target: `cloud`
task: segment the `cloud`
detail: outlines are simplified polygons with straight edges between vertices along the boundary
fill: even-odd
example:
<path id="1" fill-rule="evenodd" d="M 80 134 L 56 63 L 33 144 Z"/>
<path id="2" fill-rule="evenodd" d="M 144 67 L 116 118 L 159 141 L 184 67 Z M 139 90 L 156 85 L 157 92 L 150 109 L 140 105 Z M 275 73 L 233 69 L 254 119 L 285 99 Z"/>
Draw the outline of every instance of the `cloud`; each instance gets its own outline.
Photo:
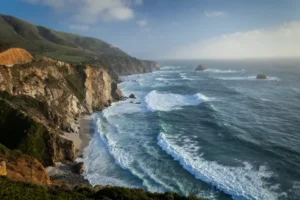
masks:
<path id="1" fill-rule="evenodd" d="M 244 32 L 237 32 L 235 33 L 222 35 L 208 40 L 202 41 L 186 47 L 184 47 L 176 51 L 168 56 L 172 57 L 194 59 L 204 58 L 213 59 L 230 59 L 253 58 L 277 58 L 300 57 L 300 50 L 299 46 L 300 42 L 300 21 L 296 22 L 289 22 L 275 28 L 270 29 L 261 29 Z"/>
<path id="2" fill-rule="evenodd" d="M 140 27 L 144 27 L 148 25 L 148 21 L 146 20 L 138 20 L 137 23 Z"/>
<path id="3" fill-rule="evenodd" d="M 129 20 L 134 18 L 134 13 L 133 6 L 140 5 L 144 2 L 141 0 L 22 0 L 29 3 L 36 4 L 42 4 L 48 6 L 57 11 L 66 12 L 71 13 L 71 19 L 72 19 L 78 22 L 83 23 L 89 24 L 96 23 L 101 20 L 108 21 L 122 21 Z"/>
<path id="4" fill-rule="evenodd" d="M 205 11 L 204 13 L 206 17 L 217 17 L 224 16 L 227 15 L 223 12 L 219 11 Z"/>
<path id="5" fill-rule="evenodd" d="M 70 29 L 85 32 L 83 31 L 88 31 L 90 27 L 86 25 L 72 24 L 74 25 L 70 25 L 69 28 Z"/>

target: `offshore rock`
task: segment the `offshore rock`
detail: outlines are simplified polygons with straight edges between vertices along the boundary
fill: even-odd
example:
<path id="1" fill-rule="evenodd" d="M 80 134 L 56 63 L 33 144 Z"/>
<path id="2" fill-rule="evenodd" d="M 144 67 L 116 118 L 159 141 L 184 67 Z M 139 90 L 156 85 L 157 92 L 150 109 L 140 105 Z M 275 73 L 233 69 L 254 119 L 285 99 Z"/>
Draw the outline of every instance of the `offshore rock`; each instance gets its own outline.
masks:
<path id="1" fill-rule="evenodd" d="M 267 79 L 267 76 L 264 74 L 258 74 L 256 77 L 256 79 Z"/>
<path id="2" fill-rule="evenodd" d="M 207 69 L 207 67 L 203 65 L 199 64 L 201 65 L 199 65 L 194 69 L 197 71 L 203 71 Z"/>

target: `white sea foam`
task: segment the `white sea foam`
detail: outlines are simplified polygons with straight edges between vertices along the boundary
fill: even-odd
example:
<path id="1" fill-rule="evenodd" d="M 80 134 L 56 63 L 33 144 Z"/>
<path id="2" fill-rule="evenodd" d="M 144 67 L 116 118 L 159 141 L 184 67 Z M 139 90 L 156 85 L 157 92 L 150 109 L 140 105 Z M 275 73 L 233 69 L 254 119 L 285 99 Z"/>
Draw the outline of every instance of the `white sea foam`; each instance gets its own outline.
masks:
<path id="1" fill-rule="evenodd" d="M 211 99 L 200 93 L 198 93 L 194 95 L 182 95 L 170 93 L 160 93 L 154 90 L 149 93 L 145 98 L 146 105 L 149 110 L 154 111 L 168 111 L 181 109 L 184 106 L 194 106 L 199 104 L 203 102 L 204 101 L 208 101 Z"/>
<path id="2" fill-rule="evenodd" d="M 179 74 L 182 79 L 185 80 L 195 80 L 187 76 L 187 73 L 181 73 Z"/>
<path id="3" fill-rule="evenodd" d="M 254 81 L 254 80 L 261 81 L 279 81 L 280 79 L 276 77 L 268 77 L 268 78 L 263 80 L 261 79 L 256 79 L 256 76 L 248 76 L 244 77 L 246 76 L 241 77 L 243 76 L 240 76 L 236 77 L 216 77 L 217 79 L 226 80 L 245 80 Z"/>
<path id="4" fill-rule="evenodd" d="M 164 183 L 160 176 L 156 175 L 142 163 L 136 162 L 136 158 L 134 156 L 131 151 L 121 146 L 119 142 L 122 133 L 118 131 L 117 126 L 112 125 L 106 117 L 100 115 L 97 121 L 97 125 L 99 136 L 94 136 L 93 141 L 86 150 L 85 159 L 85 163 L 86 171 L 84 175 L 90 182 L 93 185 L 97 185 L 101 184 L 103 185 L 110 184 L 119 186 L 134 187 L 138 187 L 135 185 L 128 185 L 128 182 L 120 180 L 115 177 L 104 176 L 102 179 L 102 174 L 97 172 L 104 169 L 99 169 L 99 166 L 101 166 L 105 169 L 107 167 L 105 162 L 106 158 L 103 158 L 103 150 L 99 149 L 100 146 L 105 149 L 114 160 L 117 165 L 126 171 L 128 171 L 136 177 L 142 181 L 142 185 L 147 188 L 148 191 L 157 192 L 173 191 L 176 189 L 172 186 Z M 139 167 L 137 166 L 142 165 Z"/>
<path id="5" fill-rule="evenodd" d="M 180 66 L 165 66 L 160 69 L 176 69 L 182 67 Z"/>
<path id="6" fill-rule="evenodd" d="M 119 115 L 130 114 L 139 112 L 143 112 L 147 111 L 146 107 L 137 100 L 128 99 L 125 101 L 121 101 L 111 104 L 113 105 L 107 108 L 103 111 L 103 115 L 107 118 L 112 116 Z"/>
<path id="7" fill-rule="evenodd" d="M 208 70 L 204 70 L 204 72 L 217 73 L 238 73 L 245 72 L 244 68 L 243 70 L 227 70 L 213 69 L 206 69 Z"/>
<path id="8" fill-rule="evenodd" d="M 271 177 L 272 173 L 264 166 L 259 167 L 256 171 L 251 164 L 245 161 L 243 167 L 237 167 L 225 166 L 213 161 L 208 161 L 204 159 L 201 155 L 196 155 L 195 153 L 191 153 L 188 146 L 179 146 L 166 137 L 162 132 L 157 136 L 159 146 L 181 164 L 184 169 L 185 169 L 195 176 L 196 178 L 213 185 L 220 190 L 232 196 L 236 200 L 245 200 L 249 199 L 254 200 L 261 200 L 270 199 L 274 200 L 278 198 L 278 195 L 270 189 L 266 188 L 265 184 L 265 180 Z"/>

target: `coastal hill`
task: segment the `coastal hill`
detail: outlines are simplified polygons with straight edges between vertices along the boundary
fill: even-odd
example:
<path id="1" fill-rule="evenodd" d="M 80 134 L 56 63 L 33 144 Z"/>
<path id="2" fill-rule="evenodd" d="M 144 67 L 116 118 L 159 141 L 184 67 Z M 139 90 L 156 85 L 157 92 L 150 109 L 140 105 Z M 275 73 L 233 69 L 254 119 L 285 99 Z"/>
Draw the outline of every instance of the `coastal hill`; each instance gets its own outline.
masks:
<path id="1" fill-rule="evenodd" d="M 0 51 L 2 51 L 12 47 L 17 47 L 25 49 L 32 54 L 40 56 L 41 55 L 54 58 L 58 60 L 67 61 L 83 61 L 94 55 L 104 54 L 116 56 L 128 56 L 127 54 L 118 48 L 111 45 L 101 40 L 89 37 L 85 37 L 74 34 L 56 31 L 46 27 L 41 26 L 37 26 L 12 16 L 0 15 Z"/>
<path id="2" fill-rule="evenodd" d="M 59 32 L 49 28 L 41 26 L 37 26 L 25 21 L 12 16 L 4 15 L 0 14 L 0 53 L 11 48 L 22 48 L 26 50 L 38 60 L 44 56 L 56 60 L 72 63 L 80 63 L 91 64 L 91 63 L 104 66 L 108 68 L 118 75 L 128 75 L 138 73 L 145 73 L 150 72 L 154 69 L 160 67 L 160 64 L 155 62 L 140 60 L 129 55 L 118 48 L 101 40 L 89 37 L 86 37 L 70 33 Z"/>

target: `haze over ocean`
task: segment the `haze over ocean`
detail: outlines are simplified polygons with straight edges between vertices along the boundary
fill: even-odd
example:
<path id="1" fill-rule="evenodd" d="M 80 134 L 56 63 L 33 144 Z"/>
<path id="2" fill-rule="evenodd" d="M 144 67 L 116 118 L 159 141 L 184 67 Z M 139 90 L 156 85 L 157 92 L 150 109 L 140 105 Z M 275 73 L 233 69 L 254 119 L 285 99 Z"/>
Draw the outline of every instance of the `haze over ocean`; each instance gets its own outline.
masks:
<path id="1" fill-rule="evenodd" d="M 172 61 L 164 62 L 165 67 L 152 73 L 122 77 L 123 81 L 120 85 L 123 93 L 127 96 L 133 92 L 138 99 L 118 102 L 95 116 L 97 123 L 97 132 L 85 152 L 85 164 L 86 168 L 85 177 L 94 185 L 105 184 L 133 187 L 141 187 L 150 191 L 175 191 L 185 195 L 194 194 L 212 199 L 279 199 L 298 200 L 300 195 L 300 133 L 300 107 L 299 103 L 300 95 L 300 64 L 299 60 L 246 60 L 242 61 Z M 200 63 L 207 65 L 209 69 L 205 71 L 194 71 L 194 67 Z M 269 80 L 257 80 L 255 76 L 259 73 L 268 74 Z"/>

